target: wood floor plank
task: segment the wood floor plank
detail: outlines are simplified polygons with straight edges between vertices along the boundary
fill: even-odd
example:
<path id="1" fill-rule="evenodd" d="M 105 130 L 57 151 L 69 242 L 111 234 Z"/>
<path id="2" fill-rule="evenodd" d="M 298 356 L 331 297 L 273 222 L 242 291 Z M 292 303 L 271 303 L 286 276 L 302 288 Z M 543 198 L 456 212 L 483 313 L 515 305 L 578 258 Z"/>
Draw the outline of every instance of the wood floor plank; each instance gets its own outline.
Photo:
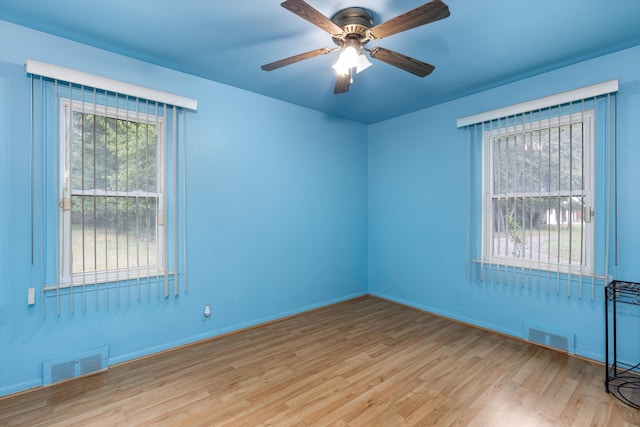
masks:
<path id="1" fill-rule="evenodd" d="M 251 329 L 113 367 L 103 373 L 0 399 L 0 426 L 94 426 L 115 425 L 138 426 L 404 426 L 640 426 L 640 412 L 623 404 L 604 391 L 602 366 L 527 343 L 464 325 L 372 297 L 364 297 Z"/>

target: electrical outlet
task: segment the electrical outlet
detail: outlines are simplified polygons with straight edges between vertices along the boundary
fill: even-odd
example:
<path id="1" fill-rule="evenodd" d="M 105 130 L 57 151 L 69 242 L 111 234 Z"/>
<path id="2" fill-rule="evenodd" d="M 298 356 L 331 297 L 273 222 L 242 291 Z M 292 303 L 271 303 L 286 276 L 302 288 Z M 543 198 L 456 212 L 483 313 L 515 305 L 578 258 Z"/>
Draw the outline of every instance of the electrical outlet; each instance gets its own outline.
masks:
<path id="1" fill-rule="evenodd" d="M 31 287 L 29 288 L 28 289 L 28 305 L 34 305 L 35 303 L 35 288 Z"/>

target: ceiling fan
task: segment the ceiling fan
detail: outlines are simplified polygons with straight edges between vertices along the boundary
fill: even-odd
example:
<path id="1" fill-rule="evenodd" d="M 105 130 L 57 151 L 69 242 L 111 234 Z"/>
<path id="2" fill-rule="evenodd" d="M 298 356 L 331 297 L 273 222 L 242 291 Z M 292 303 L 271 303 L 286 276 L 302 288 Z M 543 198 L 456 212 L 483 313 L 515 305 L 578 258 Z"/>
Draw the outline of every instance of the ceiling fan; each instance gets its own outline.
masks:
<path id="1" fill-rule="evenodd" d="M 330 19 L 325 16 L 303 0 L 285 0 L 281 6 L 329 33 L 337 47 L 332 48 L 328 47 L 317 49 L 267 64 L 260 67 L 267 72 L 298 62 L 338 50 L 343 50 L 334 67 L 338 73 L 333 93 L 338 94 L 347 92 L 352 81 L 354 68 L 357 73 L 372 65 L 362 52 L 368 52 L 369 56 L 423 78 L 429 75 L 436 67 L 411 57 L 380 47 L 366 48 L 365 44 L 372 40 L 376 40 L 449 17 L 450 13 L 448 6 L 442 0 L 434 0 L 382 23 L 374 26 L 373 16 L 367 9 L 359 7 L 351 7 L 340 10 Z"/>

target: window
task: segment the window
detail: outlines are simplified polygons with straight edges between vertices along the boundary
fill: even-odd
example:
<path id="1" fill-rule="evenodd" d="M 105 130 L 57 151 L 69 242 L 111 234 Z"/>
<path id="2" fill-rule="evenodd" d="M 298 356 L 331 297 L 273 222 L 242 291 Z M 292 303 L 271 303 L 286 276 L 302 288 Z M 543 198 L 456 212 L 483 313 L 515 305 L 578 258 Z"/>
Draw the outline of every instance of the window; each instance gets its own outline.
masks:
<path id="1" fill-rule="evenodd" d="M 608 283 L 611 278 L 609 272 L 617 269 L 617 135 L 616 126 L 618 81 L 612 80 L 457 119 L 459 128 L 465 128 L 467 140 L 467 278 L 473 283 L 491 283 L 533 288 L 559 294 L 563 288 L 570 297 L 574 291 L 582 298 L 585 283 L 591 287 L 591 299 L 595 299 L 597 286 Z"/>
<path id="2" fill-rule="evenodd" d="M 532 114 L 518 115 L 519 123 L 513 117 L 496 122 L 492 128 L 484 131 L 483 140 L 483 224 L 482 237 L 483 259 L 490 263 L 585 274 L 593 272 L 593 212 L 594 202 L 592 185 L 594 165 L 593 146 L 593 110 L 556 117 L 536 117 Z"/>
<path id="3" fill-rule="evenodd" d="M 116 306 L 154 300 L 159 302 L 187 291 L 186 160 L 186 128 L 188 111 L 197 111 L 197 100 L 33 60 L 26 60 L 26 71 L 31 81 L 30 142 L 31 161 L 30 296 L 40 289 L 43 314 L 53 307 L 58 315 L 66 308 L 71 310 Z"/>
<path id="4" fill-rule="evenodd" d="M 61 146 L 60 161 L 60 192 L 62 196 L 60 220 L 61 252 L 62 256 L 60 284 L 80 284 L 137 278 L 164 274 L 163 256 L 164 218 L 164 169 L 161 163 L 163 158 L 164 122 L 155 112 L 109 108 L 91 103 L 75 102 L 62 98 L 60 111 Z"/>

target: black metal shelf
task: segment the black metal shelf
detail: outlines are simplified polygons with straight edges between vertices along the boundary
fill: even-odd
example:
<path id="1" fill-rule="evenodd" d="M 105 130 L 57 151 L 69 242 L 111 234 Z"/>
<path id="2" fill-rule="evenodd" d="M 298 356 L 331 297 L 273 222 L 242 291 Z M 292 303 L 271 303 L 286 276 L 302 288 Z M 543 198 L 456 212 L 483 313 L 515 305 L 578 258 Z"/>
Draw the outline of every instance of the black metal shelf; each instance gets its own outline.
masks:
<path id="1" fill-rule="evenodd" d="M 640 283 L 614 280 L 605 287 L 605 334 L 606 338 L 605 359 L 606 370 L 605 385 L 606 391 L 630 406 L 640 409 L 640 363 L 632 365 L 619 361 L 617 357 L 618 344 L 617 337 L 617 303 L 640 306 Z M 609 315 L 609 305 L 612 305 L 612 321 L 610 326 Z M 610 360 L 610 347 L 612 351 L 612 357 Z"/>

